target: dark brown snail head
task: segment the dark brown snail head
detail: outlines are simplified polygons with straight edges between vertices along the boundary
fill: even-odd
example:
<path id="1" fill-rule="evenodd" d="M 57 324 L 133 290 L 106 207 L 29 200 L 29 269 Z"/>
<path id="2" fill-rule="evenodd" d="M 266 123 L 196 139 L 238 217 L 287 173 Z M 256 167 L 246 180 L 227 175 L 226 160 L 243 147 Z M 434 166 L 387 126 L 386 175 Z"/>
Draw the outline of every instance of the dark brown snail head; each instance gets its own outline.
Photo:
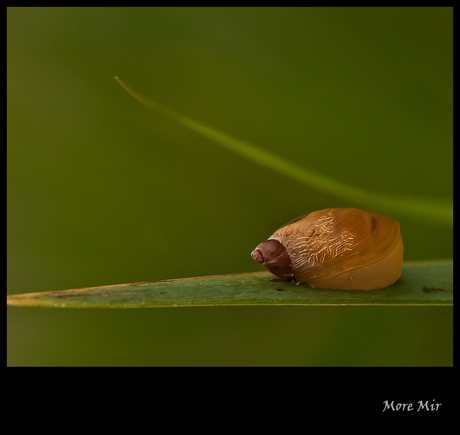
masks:
<path id="1" fill-rule="evenodd" d="M 269 239 L 259 244 L 251 253 L 252 258 L 257 262 L 262 264 L 269 271 L 273 274 L 281 278 L 288 280 L 293 280 L 292 262 L 286 249 L 278 240 Z"/>

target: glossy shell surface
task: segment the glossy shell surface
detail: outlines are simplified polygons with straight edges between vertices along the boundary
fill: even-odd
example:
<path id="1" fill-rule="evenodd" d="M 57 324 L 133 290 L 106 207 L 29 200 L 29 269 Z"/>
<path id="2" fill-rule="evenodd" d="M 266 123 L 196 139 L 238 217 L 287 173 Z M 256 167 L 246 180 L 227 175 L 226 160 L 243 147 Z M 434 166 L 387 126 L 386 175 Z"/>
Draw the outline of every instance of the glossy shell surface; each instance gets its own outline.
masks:
<path id="1" fill-rule="evenodd" d="M 333 208 L 314 212 L 291 221 L 276 231 L 268 240 L 277 240 L 285 248 L 291 262 L 292 278 L 300 282 L 305 282 L 313 287 L 343 289 L 369 290 L 386 287 L 392 284 L 400 277 L 403 258 L 403 246 L 399 223 L 391 218 L 375 213 L 352 208 Z M 253 259 L 266 265 L 256 257 L 262 254 L 261 243 L 253 252 Z M 267 266 L 269 270 L 279 275 L 276 270 Z M 284 277 L 290 278 L 288 273 L 283 273 Z"/>

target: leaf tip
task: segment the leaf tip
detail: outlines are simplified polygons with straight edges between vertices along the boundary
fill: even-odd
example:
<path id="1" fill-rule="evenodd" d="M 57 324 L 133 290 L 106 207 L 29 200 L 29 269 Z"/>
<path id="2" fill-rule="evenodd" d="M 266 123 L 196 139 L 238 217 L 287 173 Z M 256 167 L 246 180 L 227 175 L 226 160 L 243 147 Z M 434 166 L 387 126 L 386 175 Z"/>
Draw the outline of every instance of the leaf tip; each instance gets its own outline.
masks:
<path id="1" fill-rule="evenodd" d="M 115 78 L 121 86 L 125 88 L 126 87 L 124 83 L 121 79 L 118 78 L 118 76 L 115 76 Z"/>

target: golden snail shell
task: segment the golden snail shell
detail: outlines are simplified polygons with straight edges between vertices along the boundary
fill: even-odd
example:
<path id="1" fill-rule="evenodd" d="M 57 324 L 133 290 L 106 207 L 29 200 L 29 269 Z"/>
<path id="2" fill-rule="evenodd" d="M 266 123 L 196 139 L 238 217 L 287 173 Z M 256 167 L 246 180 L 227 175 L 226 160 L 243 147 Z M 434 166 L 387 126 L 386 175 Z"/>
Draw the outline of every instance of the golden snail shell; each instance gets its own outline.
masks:
<path id="1" fill-rule="evenodd" d="M 313 287 L 349 290 L 369 290 L 387 287 L 397 281 L 401 274 L 401 265 L 403 261 L 403 246 L 399 223 L 393 219 L 374 213 L 352 208 L 332 208 L 310 213 L 293 220 L 279 229 L 267 240 L 258 245 L 251 254 L 255 261 L 262 264 L 272 273 L 283 279 L 304 282 Z"/>

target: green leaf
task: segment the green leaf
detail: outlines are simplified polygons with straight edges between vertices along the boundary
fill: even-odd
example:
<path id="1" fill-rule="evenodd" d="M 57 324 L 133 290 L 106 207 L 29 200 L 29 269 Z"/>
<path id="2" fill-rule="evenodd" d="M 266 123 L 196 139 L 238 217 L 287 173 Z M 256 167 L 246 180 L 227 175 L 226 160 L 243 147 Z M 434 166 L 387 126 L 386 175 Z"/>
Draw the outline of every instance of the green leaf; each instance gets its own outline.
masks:
<path id="1" fill-rule="evenodd" d="M 275 277 L 267 272 L 258 272 L 145 282 L 39 293 L 20 294 L 7 296 L 7 304 L 11 306 L 30 306 L 76 308 L 129 308 L 232 305 L 236 306 L 259 305 L 306 305 L 329 306 L 343 305 L 356 306 L 383 305 L 453 305 L 453 261 L 445 261 L 404 263 L 401 278 L 393 285 L 387 288 L 369 291 L 351 291 L 311 288 L 305 283 L 298 284 L 272 281 Z"/>
<path id="2" fill-rule="evenodd" d="M 451 227 L 453 223 L 453 201 L 442 198 L 416 197 L 405 195 L 390 195 L 367 191 L 365 189 L 349 186 L 340 181 L 327 177 L 312 170 L 298 165 L 252 144 L 232 137 L 211 127 L 184 116 L 168 108 L 146 98 L 132 89 L 117 77 L 115 78 L 125 90 L 144 105 L 156 111 L 174 119 L 186 127 L 224 147 L 252 161 L 323 192 L 360 205 L 370 209 L 402 213 L 418 219 Z"/>

